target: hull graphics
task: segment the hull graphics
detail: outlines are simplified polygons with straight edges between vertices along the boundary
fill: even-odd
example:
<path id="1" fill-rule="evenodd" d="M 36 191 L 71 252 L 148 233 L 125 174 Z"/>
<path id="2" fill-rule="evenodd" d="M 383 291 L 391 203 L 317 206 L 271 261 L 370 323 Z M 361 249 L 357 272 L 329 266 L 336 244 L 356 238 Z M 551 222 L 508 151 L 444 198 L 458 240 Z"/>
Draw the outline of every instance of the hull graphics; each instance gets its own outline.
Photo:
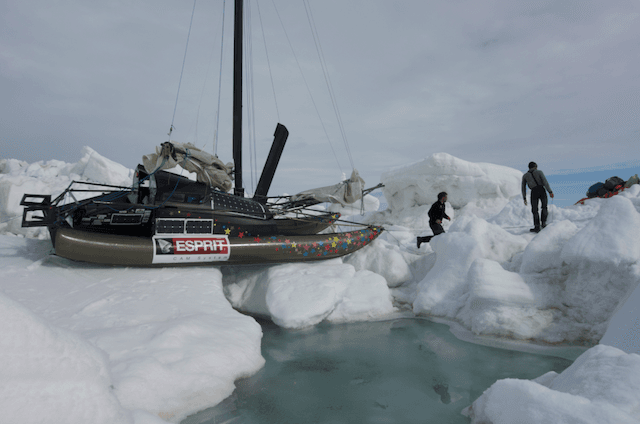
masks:
<path id="1" fill-rule="evenodd" d="M 185 236 L 182 235 L 178 236 L 153 236 L 153 243 L 154 250 L 153 255 L 152 264 L 173 264 L 188 263 L 211 262 L 225 262 L 229 260 L 231 250 L 228 236 L 220 235 L 195 235 Z"/>
<path id="2" fill-rule="evenodd" d="M 239 237 L 230 237 L 223 235 L 159 235 L 147 238 L 86 232 L 68 228 L 58 229 L 55 234 L 55 255 L 72 260 L 103 264 L 133 266 L 161 266 L 206 264 L 219 265 L 230 265 L 305 262 L 323 260 L 339 257 L 352 253 L 364 247 L 376 239 L 383 229 L 379 227 L 369 227 L 364 229 L 348 232 L 299 236 Z"/>

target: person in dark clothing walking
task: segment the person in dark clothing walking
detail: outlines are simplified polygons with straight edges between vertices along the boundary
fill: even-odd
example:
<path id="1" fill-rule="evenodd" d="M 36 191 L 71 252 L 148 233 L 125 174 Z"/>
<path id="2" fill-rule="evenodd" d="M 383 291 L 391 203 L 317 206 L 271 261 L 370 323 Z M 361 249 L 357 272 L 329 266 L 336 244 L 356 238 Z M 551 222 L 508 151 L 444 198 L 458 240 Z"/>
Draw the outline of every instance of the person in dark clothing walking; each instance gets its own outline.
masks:
<path id="1" fill-rule="evenodd" d="M 522 182 L 522 192 L 524 203 L 527 206 L 526 193 L 526 188 L 528 185 L 531 190 L 531 204 L 534 223 L 534 227 L 529 231 L 537 233 L 546 226 L 547 216 L 548 216 L 547 203 L 548 201 L 546 193 L 548 191 L 551 198 L 555 197 L 543 172 L 537 169 L 537 164 L 534 162 L 529 162 L 529 171 L 523 175 Z M 539 201 L 541 204 L 541 216 L 538 212 L 538 207 Z"/>
<path id="2" fill-rule="evenodd" d="M 442 218 L 450 220 L 450 217 L 446 214 L 445 209 L 445 203 L 447 200 L 447 192 L 442 192 L 438 194 L 438 200 L 431 207 L 428 213 L 429 217 L 429 225 L 433 232 L 433 236 L 417 237 L 417 247 L 420 247 L 421 243 L 425 242 L 429 242 L 434 236 L 441 234 L 445 232 L 442 226 Z"/>

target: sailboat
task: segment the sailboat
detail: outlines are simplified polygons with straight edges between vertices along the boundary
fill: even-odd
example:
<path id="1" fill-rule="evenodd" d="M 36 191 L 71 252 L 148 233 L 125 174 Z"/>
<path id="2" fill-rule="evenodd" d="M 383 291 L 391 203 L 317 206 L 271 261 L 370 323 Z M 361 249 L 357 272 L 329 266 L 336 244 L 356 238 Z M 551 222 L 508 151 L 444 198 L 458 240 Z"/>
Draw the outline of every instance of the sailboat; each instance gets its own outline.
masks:
<path id="1" fill-rule="evenodd" d="M 48 226 L 55 254 L 71 260 L 103 264 L 131 266 L 157 266 L 183 264 L 235 265 L 317 261 L 340 257 L 361 249 L 377 238 L 383 229 L 375 226 L 362 226 L 349 231 L 327 233 L 329 227 L 339 222 L 340 214 L 313 210 L 311 206 L 326 202 L 352 203 L 374 189 L 364 190 L 364 183 L 355 170 L 349 179 L 334 186 L 314 189 L 272 203 L 267 195 L 289 133 L 284 125 L 277 124 L 272 145 L 253 197 L 246 197 L 242 183 L 242 31 L 243 0 L 235 0 L 234 51 L 233 150 L 234 164 L 228 164 L 188 143 L 164 142 L 152 155 L 145 155 L 135 171 L 131 188 L 101 184 L 73 181 L 65 191 L 55 198 L 47 194 L 25 194 L 20 203 L 24 206 L 22 227 Z M 177 165 L 197 174 L 197 181 L 165 170 Z M 235 183 L 233 193 L 229 193 L 232 176 Z"/>

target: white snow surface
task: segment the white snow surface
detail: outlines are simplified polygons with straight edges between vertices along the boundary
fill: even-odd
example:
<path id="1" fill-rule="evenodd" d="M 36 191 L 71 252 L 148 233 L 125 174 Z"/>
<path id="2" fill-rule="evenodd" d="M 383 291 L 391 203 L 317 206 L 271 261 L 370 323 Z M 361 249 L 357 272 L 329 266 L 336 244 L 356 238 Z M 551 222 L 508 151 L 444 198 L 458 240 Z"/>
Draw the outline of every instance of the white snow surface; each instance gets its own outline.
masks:
<path id="1" fill-rule="evenodd" d="M 228 299 L 236 308 L 269 317 L 278 325 L 287 328 L 300 328 L 314 325 L 324 320 L 340 322 L 381 318 L 394 312 L 391 295 L 385 279 L 380 275 L 367 270 L 358 271 L 351 265 L 343 263 L 338 259 L 314 264 L 289 264 L 265 268 L 261 271 L 234 269 L 234 276 L 227 279 L 233 282 L 226 285 Z"/>
<path id="2" fill-rule="evenodd" d="M 628 354 L 614 347 L 599 344 L 585 352 L 568 368 L 559 374 L 551 371 L 533 380 L 505 379 L 497 381 L 488 389 L 469 407 L 462 412 L 471 418 L 471 424 L 512 424 L 565 423 L 588 424 L 592 423 L 629 424 L 640 422 L 640 354 Z"/>
<path id="3" fill-rule="evenodd" d="M 31 164 L 13 159 L 0 159 L 0 233 L 7 233 L 22 234 L 34 237 L 46 238 L 48 233 L 44 227 L 29 228 L 21 228 L 22 207 L 20 202 L 24 194 L 53 194 L 52 199 L 59 194 L 73 181 L 85 181 L 120 186 L 130 186 L 132 182 L 133 171 L 100 155 L 94 150 L 86 146 L 82 150 L 82 158 L 76 164 L 70 164 L 57 160 L 41 161 Z"/>
<path id="4" fill-rule="evenodd" d="M 175 423 L 189 414 L 218 402 L 233 393 L 235 379 L 255 373 L 265 363 L 260 352 L 261 328 L 254 320 L 233 310 L 223 294 L 221 273 L 218 269 L 192 268 L 141 269 L 100 267 L 67 261 L 49 254 L 49 241 L 6 236 L 0 237 L 0 267 L 1 271 L 0 314 L 3 318 L 0 378 L 1 383 L 0 409 L 7 422 L 35 423 L 46 422 L 120 422 L 112 417 L 123 415 L 133 422 L 130 414 L 138 410 L 137 417 L 151 414 Z M 46 405 L 57 405 L 50 411 L 42 410 L 48 421 L 31 412 L 47 397 Z"/>
<path id="5" fill-rule="evenodd" d="M 254 319 L 232 308 L 267 317 L 285 328 L 304 328 L 325 320 L 337 322 L 385 319 L 401 311 L 448 320 L 462 326 L 478 340 L 494 338 L 540 344 L 572 343 L 591 346 L 562 374 L 548 373 L 534 380 L 498 380 L 464 412 L 476 423 L 615 423 L 640 422 L 640 323 L 637 306 L 640 301 L 640 186 L 634 186 L 611 199 L 591 199 L 584 205 L 561 208 L 549 205 L 549 225 L 539 234 L 530 233 L 531 213 L 520 196 L 521 171 L 496 165 L 469 163 L 442 152 L 382 175 L 388 209 L 373 213 L 379 203 L 368 195 L 364 202 L 365 216 L 355 215 L 348 219 L 383 224 L 386 230 L 372 245 L 342 259 L 310 264 L 286 264 L 273 266 L 166 268 L 158 269 L 112 267 L 72 262 L 52 255 L 46 229 L 21 229 L 22 208 L 18 205 L 24 193 L 59 195 L 73 179 L 129 186 L 133 172 L 85 147 L 82 159 L 73 165 L 56 160 L 29 164 L 12 159 L 0 159 L 0 319 L 0 409 L 6 422 L 145 423 L 179 422 L 185 416 L 218 403 L 233 392 L 235 379 L 255 373 L 265 364 L 260 352 L 261 329 Z M 431 234 L 426 213 L 440 191 L 448 192 L 446 231 L 418 249 L 415 236 Z M 362 205 L 339 210 L 344 215 L 359 212 Z"/>

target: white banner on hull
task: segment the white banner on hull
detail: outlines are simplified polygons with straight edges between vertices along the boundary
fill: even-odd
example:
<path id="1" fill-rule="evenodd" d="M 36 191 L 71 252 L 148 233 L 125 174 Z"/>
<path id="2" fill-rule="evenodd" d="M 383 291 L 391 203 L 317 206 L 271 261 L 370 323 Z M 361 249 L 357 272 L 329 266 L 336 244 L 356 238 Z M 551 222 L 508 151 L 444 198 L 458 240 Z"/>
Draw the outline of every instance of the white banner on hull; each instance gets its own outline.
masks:
<path id="1" fill-rule="evenodd" d="M 154 251 L 153 256 L 153 264 L 213 262 L 220 261 L 228 261 L 230 254 L 230 245 L 228 236 L 222 235 L 193 235 L 178 234 L 174 235 L 153 236 Z"/>

